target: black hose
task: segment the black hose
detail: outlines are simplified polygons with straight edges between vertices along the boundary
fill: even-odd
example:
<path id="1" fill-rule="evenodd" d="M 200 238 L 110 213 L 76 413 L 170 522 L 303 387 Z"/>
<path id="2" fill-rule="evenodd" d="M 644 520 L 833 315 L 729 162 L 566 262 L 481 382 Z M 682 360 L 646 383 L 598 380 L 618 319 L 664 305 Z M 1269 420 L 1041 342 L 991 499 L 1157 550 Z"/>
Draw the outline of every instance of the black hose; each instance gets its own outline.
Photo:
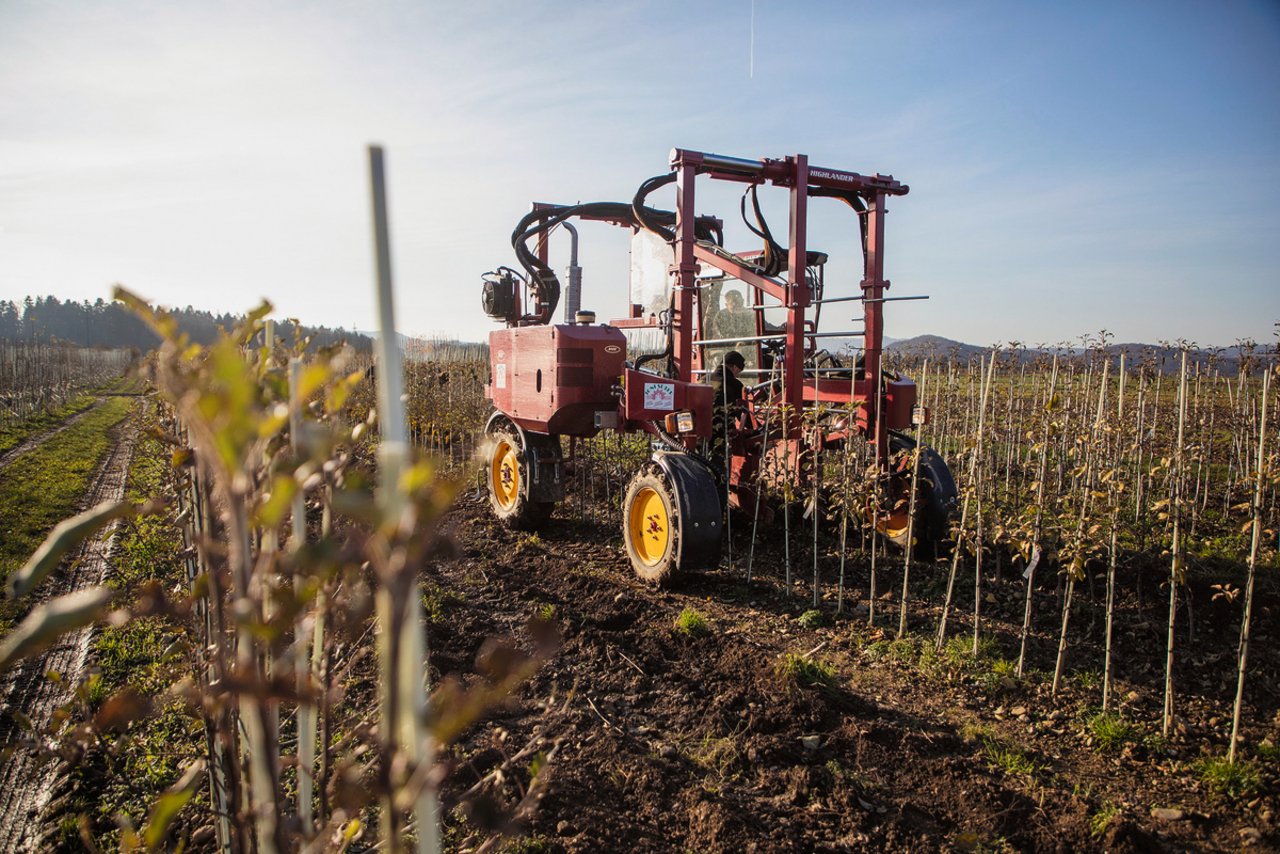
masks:
<path id="1" fill-rule="evenodd" d="M 674 212 L 650 208 L 638 203 L 652 189 L 674 180 L 674 173 L 645 181 L 633 204 L 617 202 L 597 202 L 574 205 L 545 207 L 529 212 L 520 219 L 512 233 L 511 242 L 519 262 L 529 275 L 529 284 L 538 303 L 538 312 L 530 317 L 537 323 L 548 323 L 558 303 L 561 291 L 560 283 L 555 271 L 541 260 L 527 243 L 531 238 L 545 233 L 571 217 L 594 217 L 622 222 L 634 228 L 642 227 L 660 234 L 669 241 L 674 239 L 674 231 L 667 225 L 674 225 L 677 216 Z M 697 239 L 716 241 L 719 246 L 723 241 L 723 232 L 712 217 L 699 217 L 694 220 Z"/>
<path id="2" fill-rule="evenodd" d="M 857 212 L 863 253 L 865 259 L 867 248 L 867 229 L 865 216 L 866 206 L 860 196 L 854 191 L 822 187 L 810 187 L 809 192 L 810 196 L 835 198 L 844 201 Z"/>
<path id="3" fill-rule="evenodd" d="M 644 204 L 646 197 L 655 190 L 672 183 L 677 180 L 677 173 L 673 172 L 653 177 L 643 182 L 637 190 L 633 198 L 631 205 L 635 222 L 641 227 L 660 236 L 668 243 L 674 242 L 676 236 L 673 229 L 667 228 L 664 223 L 647 214 L 651 209 Z"/>
<path id="4" fill-rule="evenodd" d="M 761 210 L 758 200 L 757 185 L 752 184 L 743 194 L 740 205 L 742 219 L 750 231 L 764 241 L 764 247 L 761 267 L 764 275 L 775 276 L 784 268 L 787 251 L 775 240 Z M 747 195 L 751 196 L 753 210 L 757 225 L 753 225 L 746 215 L 746 202 Z"/>

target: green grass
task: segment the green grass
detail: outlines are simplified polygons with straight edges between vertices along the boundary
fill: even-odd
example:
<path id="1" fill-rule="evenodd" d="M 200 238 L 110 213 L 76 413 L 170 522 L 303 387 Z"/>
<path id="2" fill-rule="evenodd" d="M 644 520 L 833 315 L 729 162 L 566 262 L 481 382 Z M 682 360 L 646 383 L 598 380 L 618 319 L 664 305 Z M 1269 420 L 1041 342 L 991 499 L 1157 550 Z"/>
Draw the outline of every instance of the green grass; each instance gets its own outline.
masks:
<path id="1" fill-rule="evenodd" d="M 702 637 L 711 634 L 711 626 L 707 618 L 695 609 L 686 606 L 674 621 L 673 627 L 675 631 L 688 637 Z"/>
<path id="2" fill-rule="evenodd" d="M 111 445 L 110 428 L 126 417 L 134 402 L 131 398 L 113 397 L 73 426 L 17 459 L 5 470 L 0 481 L 0 584 L 21 567 L 57 523 L 75 513 L 95 471 Z M 0 634 L 7 633 L 26 604 L 6 600 L 0 607 Z"/>
<path id="3" fill-rule="evenodd" d="M 6 452 L 32 436 L 54 428 L 67 419 L 91 407 L 98 400 L 96 396 L 87 393 L 79 395 L 57 408 L 37 413 L 26 418 L 0 424 L 0 454 Z"/>
<path id="4" fill-rule="evenodd" d="M 1123 812 L 1118 805 L 1108 802 L 1091 815 L 1090 820 L 1091 835 L 1096 838 L 1104 836 L 1107 830 L 1115 818 Z"/>
<path id="5" fill-rule="evenodd" d="M 463 593 L 452 590 L 447 590 L 432 582 L 424 582 L 421 591 L 423 611 L 426 619 L 431 624 L 438 625 L 443 623 L 446 611 L 454 604 L 464 601 L 466 597 Z"/>
<path id="6" fill-rule="evenodd" d="M 806 611 L 797 618 L 797 623 L 801 628 L 812 629 L 827 625 L 827 617 L 822 611 L 814 609 Z"/>
<path id="7" fill-rule="evenodd" d="M 1045 767 L 1035 759 L 1034 754 L 1021 746 L 1002 737 L 994 726 L 977 721 L 966 721 L 958 729 L 958 734 L 966 743 L 981 745 L 982 755 L 988 765 L 1010 775 L 1021 775 L 1033 778 Z"/>
<path id="8" fill-rule="evenodd" d="M 1087 728 L 1094 741 L 1094 745 L 1102 752 L 1114 752 L 1121 749 L 1127 744 L 1135 741 L 1137 737 L 1137 731 L 1133 724 L 1127 721 L 1119 715 L 1111 712 L 1101 712 L 1088 720 Z"/>
<path id="9" fill-rule="evenodd" d="M 833 689 L 837 683 L 835 668 L 827 662 L 815 661 L 795 653 L 788 653 L 779 658 L 775 672 L 782 678 L 804 685 L 827 689 Z"/>
<path id="10" fill-rule="evenodd" d="M 1044 768 L 1036 761 L 1031 753 L 1018 745 L 996 739 L 986 739 L 983 745 L 983 754 L 989 764 L 1009 775 L 1034 777 Z"/>
<path id="11" fill-rule="evenodd" d="M 1250 796 L 1257 791 L 1260 781 L 1258 765 L 1252 760 L 1239 759 L 1233 764 L 1225 756 L 1205 758 L 1196 764 L 1196 770 L 1201 780 L 1213 791 L 1219 794 L 1234 797 Z"/>
<path id="12" fill-rule="evenodd" d="M 167 694 L 170 685 L 192 671 L 191 651 L 180 628 L 160 618 L 137 618 L 119 626 L 107 626 L 93 639 L 92 658 L 98 672 L 90 677 L 82 692 L 91 711 L 122 689 L 131 689 L 154 704 L 149 715 L 139 718 L 122 731 L 103 733 L 104 749 L 91 751 L 72 771 L 78 782 L 67 812 L 88 816 L 96 842 L 105 851 L 118 845 L 117 815 L 127 815 L 135 827 L 143 825 L 154 798 L 179 777 L 183 763 L 204 753 L 204 726 L 192 709 Z M 163 515 L 125 520 L 118 531 L 109 582 L 127 600 L 142 583 L 157 579 L 168 591 L 182 591 L 187 584 L 184 564 L 177 557 L 182 538 L 169 517 Z M 144 434 L 137 443 L 126 481 L 126 497 L 137 501 L 163 492 L 170 473 L 168 446 Z M 207 787 L 200 787 L 194 802 L 183 811 L 207 810 Z"/>

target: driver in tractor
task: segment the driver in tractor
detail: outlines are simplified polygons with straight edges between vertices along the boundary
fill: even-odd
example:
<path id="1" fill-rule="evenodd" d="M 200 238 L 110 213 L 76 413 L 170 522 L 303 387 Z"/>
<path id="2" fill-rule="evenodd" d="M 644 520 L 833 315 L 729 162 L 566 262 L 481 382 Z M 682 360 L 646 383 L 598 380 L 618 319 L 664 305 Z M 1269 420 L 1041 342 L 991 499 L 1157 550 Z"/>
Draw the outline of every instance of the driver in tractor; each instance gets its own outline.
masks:
<path id="1" fill-rule="evenodd" d="M 740 352 L 734 350 L 726 353 L 717 369 L 709 377 L 716 390 L 713 407 L 713 432 L 710 440 L 708 457 L 724 474 L 733 486 L 729 491 L 729 508 L 733 510 L 752 510 L 755 505 L 754 481 L 758 466 L 763 437 L 760 431 L 756 430 L 745 402 L 745 388 L 739 377 L 745 368 L 745 359 Z M 765 525 L 772 519 L 772 511 L 762 506 Z"/>

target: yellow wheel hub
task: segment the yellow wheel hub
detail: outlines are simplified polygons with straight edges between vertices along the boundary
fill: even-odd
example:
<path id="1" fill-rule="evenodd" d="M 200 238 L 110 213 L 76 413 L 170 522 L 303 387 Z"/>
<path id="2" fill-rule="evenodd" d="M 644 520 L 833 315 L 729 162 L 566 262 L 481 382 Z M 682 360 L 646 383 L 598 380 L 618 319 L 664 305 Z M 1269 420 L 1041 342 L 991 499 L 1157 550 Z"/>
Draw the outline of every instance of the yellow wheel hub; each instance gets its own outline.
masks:
<path id="1" fill-rule="evenodd" d="M 883 532 L 892 538 L 896 538 L 904 536 L 909 526 L 909 516 L 907 512 L 903 511 L 897 511 L 886 517 L 882 517 L 880 521 L 880 527 Z"/>
<path id="2" fill-rule="evenodd" d="M 628 521 L 631 544 L 641 562 L 648 566 L 656 565 L 666 555 L 670 541 L 670 521 L 666 506 L 658 492 L 651 488 L 645 487 L 637 492 L 629 510 Z"/>
<path id="3" fill-rule="evenodd" d="M 516 505 L 520 492 L 520 474 L 516 448 L 509 441 L 499 440 L 491 460 L 491 484 L 495 499 L 502 508 L 508 509 Z"/>

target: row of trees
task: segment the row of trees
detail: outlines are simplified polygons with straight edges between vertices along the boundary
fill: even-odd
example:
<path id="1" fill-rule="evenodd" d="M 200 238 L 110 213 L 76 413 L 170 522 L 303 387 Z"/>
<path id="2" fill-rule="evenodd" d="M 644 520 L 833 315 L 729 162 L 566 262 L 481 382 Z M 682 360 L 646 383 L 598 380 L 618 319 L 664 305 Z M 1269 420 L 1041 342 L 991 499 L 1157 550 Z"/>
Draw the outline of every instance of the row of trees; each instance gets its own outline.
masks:
<path id="1" fill-rule="evenodd" d="M 94 302 L 61 301 L 52 296 L 27 297 L 20 303 L 10 300 L 0 301 L 0 341 L 19 341 L 33 343 L 64 342 L 86 347 L 135 348 L 145 351 L 157 347 L 161 339 L 137 315 L 118 303 L 100 298 Z M 234 329 L 244 318 L 227 313 L 216 314 L 188 307 L 170 312 L 180 330 L 196 342 L 207 345 L 216 341 L 219 332 Z M 345 340 L 359 350 L 369 350 L 371 339 L 358 333 L 324 327 L 304 328 L 303 332 L 316 346 L 325 347 Z M 282 341 L 292 341 L 292 323 L 277 326 Z"/>

